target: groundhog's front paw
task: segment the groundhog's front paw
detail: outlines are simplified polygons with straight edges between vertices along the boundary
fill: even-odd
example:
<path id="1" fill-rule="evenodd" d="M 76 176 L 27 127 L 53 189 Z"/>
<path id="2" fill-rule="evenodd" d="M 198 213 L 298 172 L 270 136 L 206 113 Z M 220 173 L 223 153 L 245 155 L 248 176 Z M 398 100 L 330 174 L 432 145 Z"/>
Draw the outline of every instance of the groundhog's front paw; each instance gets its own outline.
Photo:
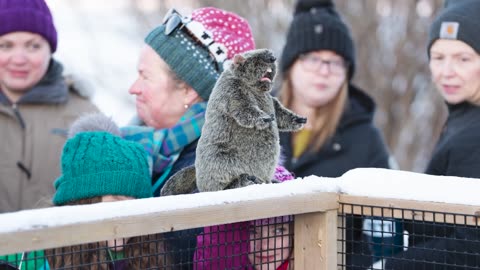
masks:
<path id="1" fill-rule="evenodd" d="M 261 118 L 264 122 L 269 123 L 274 121 L 275 119 L 275 117 L 272 113 L 270 116 L 266 116 Z"/>
<path id="2" fill-rule="evenodd" d="M 297 131 L 303 128 L 305 123 L 307 122 L 307 118 L 299 116 L 292 116 L 291 120 L 290 120 L 291 122 L 283 127 L 290 131 Z"/>
<path id="3" fill-rule="evenodd" d="M 259 118 L 257 122 L 256 120 L 256 128 L 260 129 L 264 129 L 269 127 L 274 120 L 275 119 L 273 115 L 269 116 L 264 116 Z"/>
<path id="4" fill-rule="evenodd" d="M 247 179 L 255 184 L 262 184 L 263 182 L 262 180 L 253 175 L 249 175 L 248 177 L 247 175 Z"/>
<path id="5" fill-rule="evenodd" d="M 263 183 L 260 179 L 253 175 L 245 174 L 241 174 L 238 179 L 237 187 L 242 187 L 256 184 L 260 184 Z"/>
<path id="6" fill-rule="evenodd" d="M 303 117 L 295 116 L 293 119 L 294 122 L 300 124 L 305 124 L 307 122 L 307 118 L 305 117 Z"/>

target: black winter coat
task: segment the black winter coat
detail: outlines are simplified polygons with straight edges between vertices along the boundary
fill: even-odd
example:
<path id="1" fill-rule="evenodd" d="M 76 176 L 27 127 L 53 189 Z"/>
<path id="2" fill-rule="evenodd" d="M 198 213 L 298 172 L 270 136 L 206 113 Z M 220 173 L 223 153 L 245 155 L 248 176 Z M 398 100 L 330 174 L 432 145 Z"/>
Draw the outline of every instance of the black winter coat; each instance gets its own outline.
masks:
<path id="1" fill-rule="evenodd" d="M 363 167 L 389 168 L 389 154 L 379 131 L 373 124 L 375 105 L 372 99 L 366 94 L 350 84 L 348 101 L 346 110 L 342 116 L 336 132 L 318 152 L 306 152 L 297 159 L 292 158 L 292 134 L 283 132 L 280 137 L 286 167 L 298 177 L 314 175 L 326 177 L 338 177 L 351 169 Z M 368 244 L 362 240 L 362 223 L 363 219 L 359 216 L 351 216 L 346 219 L 346 239 L 347 269 L 358 269 L 350 266 L 370 266 L 373 262 Z"/>
<path id="2" fill-rule="evenodd" d="M 433 153 L 432 157 L 425 174 L 452 176 L 476 178 L 480 178 L 480 106 L 476 106 L 468 103 L 461 103 L 463 104 L 449 106 L 449 115 L 445 126 L 441 136 Z"/>
<path id="3" fill-rule="evenodd" d="M 409 244 L 410 248 L 393 259 L 387 261 L 386 269 L 473 269 L 471 267 L 480 267 L 480 228 L 471 226 L 453 226 L 441 223 L 437 224 L 421 222 L 405 228 L 411 233 Z M 480 178 L 480 107 L 467 103 L 455 105 L 449 105 L 449 116 L 426 171 L 426 174 L 476 178 Z M 426 261 L 414 263 L 410 261 L 401 260 L 401 258 L 412 260 L 413 259 Z M 462 265 L 457 267 L 452 265 Z"/>
<path id="4" fill-rule="evenodd" d="M 168 250 L 171 254 L 174 265 L 174 269 L 188 270 L 193 268 L 193 258 L 195 249 L 197 244 L 196 239 L 197 235 L 203 232 L 203 227 L 165 233 L 164 235 L 166 239 Z M 185 147 L 177 160 L 174 164 L 169 176 L 165 179 L 169 179 L 174 174 L 184 168 L 194 164 L 196 155 L 196 148 L 198 141 L 198 139 Z"/>
<path id="5" fill-rule="evenodd" d="M 387 260 L 384 269 L 396 270 L 405 269 L 440 270 L 453 270 L 480 269 L 480 235 L 478 227 L 466 226 L 457 227 L 452 234 L 444 238 L 439 238 L 410 247 L 406 252 L 399 253 L 394 257 Z"/>

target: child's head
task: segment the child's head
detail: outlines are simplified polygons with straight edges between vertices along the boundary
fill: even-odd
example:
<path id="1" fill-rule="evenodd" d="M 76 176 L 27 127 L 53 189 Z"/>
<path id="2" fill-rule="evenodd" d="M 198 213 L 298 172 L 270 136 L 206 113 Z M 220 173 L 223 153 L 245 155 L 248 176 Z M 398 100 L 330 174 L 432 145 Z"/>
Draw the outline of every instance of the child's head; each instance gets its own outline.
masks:
<path id="1" fill-rule="evenodd" d="M 135 142 L 125 140 L 119 136 L 120 132 L 115 123 L 110 119 L 100 114 L 95 114 L 82 117 L 73 124 L 69 133 L 70 137 L 64 145 L 61 161 L 62 174 L 54 183 L 56 191 L 52 202 L 57 206 L 66 205 L 86 204 L 152 197 L 151 183 L 147 155 L 143 147 Z M 108 246 L 117 249 L 122 249 L 123 245 L 127 239 L 108 240 Z"/>
<path id="2" fill-rule="evenodd" d="M 135 142 L 125 140 L 119 136 L 120 132 L 115 123 L 110 119 L 100 114 L 83 116 L 73 124 L 70 130 L 69 138 L 64 147 L 61 160 L 62 174 L 54 183 L 56 191 L 52 202 L 57 206 L 70 205 L 82 205 L 152 197 L 151 177 L 146 152 L 143 147 Z M 77 267 L 83 263 L 91 263 L 94 269 L 108 269 L 108 262 L 115 261 L 119 253 L 128 258 L 129 269 L 142 269 L 153 263 L 160 266 L 164 264 L 164 244 L 161 234 L 118 239 L 55 249 L 46 251 L 50 255 L 49 262 L 54 268 L 60 268 L 68 266 Z M 63 254 L 67 251 L 73 254 L 67 258 Z"/>
<path id="3" fill-rule="evenodd" d="M 119 136 L 118 127 L 108 118 L 99 114 L 82 117 L 74 123 L 71 130 L 71 136 L 67 141 L 63 149 L 61 160 L 62 174 L 54 183 L 56 191 L 52 202 L 58 206 L 69 204 L 74 204 L 80 200 L 98 197 L 103 198 L 99 201 L 135 198 L 143 198 L 152 197 L 150 174 L 147 158 L 147 154 L 143 147 L 137 143 L 125 140 Z"/>
<path id="4" fill-rule="evenodd" d="M 290 256 L 293 249 L 293 216 L 284 216 L 251 221 L 250 223 L 249 252 L 248 257 L 251 264 L 254 265 L 255 269 L 278 269 L 280 265 L 281 265 L 290 259 Z M 281 182 L 293 180 L 294 176 L 282 166 L 278 165 L 275 171 L 275 179 Z"/>
<path id="5" fill-rule="evenodd" d="M 282 264 L 287 263 L 290 258 L 293 247 L 293 221 L 291 216 L 285 216 L 283 217 L 279 217 L 252 221 L 250 225 L 250 232 L 249 251 L 248 258 L 254 267 L 259 270 L 274 269 L 278 269 Z"/>

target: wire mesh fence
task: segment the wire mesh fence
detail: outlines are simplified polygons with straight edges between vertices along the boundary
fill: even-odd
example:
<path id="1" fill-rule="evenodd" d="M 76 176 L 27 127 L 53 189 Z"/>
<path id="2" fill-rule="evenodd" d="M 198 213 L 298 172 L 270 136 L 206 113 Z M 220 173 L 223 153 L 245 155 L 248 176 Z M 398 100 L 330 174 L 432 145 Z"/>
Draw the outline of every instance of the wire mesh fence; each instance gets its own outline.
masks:
<path id="1" fill-rule="evenodd" d="M 293 215 L 233 223 L 176 231 L 69 246 L 22 252 L 14 254 L 0 256 L 0 269 L 133 269 L 193 269 L 197 270 L 234 269 L 282 270 L 293 269 L 294 261 L 294 231 L 300 228 L 301 220 L 299 215 L 295 226 Z M 342 269 L 480 269 L 480 232 L 477 214 L 458 214 L 468 212 L 449 206 L 447 211 L 433 211 L 404 208 L 383 207 L 363 204 L 339 203 L 338 214 L 336 210 L 332 210 L 335 223 L 331 229 L 323 228 L 313 230 L 308 236 L 321 250 L 330 246 L 320 235 L 322 230 L 333 236 L 333 254 L 337 254 L 335 262 L 330 268 Z M 322 256 L 320 253 L 308 253 L 315 260 Z M 296 240 L 303 239 L 299 233 Z M 458 213 L 447 212 L 453 209 Z"/>
<path id="2" fill-rule="evenodd" d="M 119 239 L 108 241 L 104 241 L 93 243 L 35 251 L 24 252 L 5 256 L 0 256 L 0 269 L 84 269 L 172 269 L 173 265 L 171 258 L 171 254 L 166 247 L 168 243 L 160 233 L 156 235 L 150 235 L 134 237 L 127 239 Z"/>
<path id="3" fill-rule="evenodd" d="M 400 208 L 384 207 L 341 203 L 340 206 L 338 228 L 340 232 L 338 242 L 338 269 L 344 269 L 480 269 L 480 230 L 477 216 L 453 213 Z"/>
<path id="4" fill-rule="evenodd" d="M 293 239 L 293 216 L 285 216 L 228 224 L 218 225 L 159 234 L 141 236 L 63 247 L 0 256 L 0 270 L 7 269 L 30 269 L 34 270 L 47 269 L 123 269 L 194 269 L 198 270 L 229 269 L 292 269 Z"/>

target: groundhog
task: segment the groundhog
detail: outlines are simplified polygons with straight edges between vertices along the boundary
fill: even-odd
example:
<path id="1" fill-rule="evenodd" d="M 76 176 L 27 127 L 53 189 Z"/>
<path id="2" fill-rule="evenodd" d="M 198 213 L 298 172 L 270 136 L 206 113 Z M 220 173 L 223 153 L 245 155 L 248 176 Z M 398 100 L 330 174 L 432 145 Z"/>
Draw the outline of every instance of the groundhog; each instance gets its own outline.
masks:
<path id="1" fill-rule="evenodd" d="M 170 178 L 162 190 L 161 195 L 190 193 L 196 186 L 200 192 L 215 191 L 241 187 L 253 184 L 266 183 L 271 183 L 280 154 L 279 131 L 296 131 L 302 128 L 306 122 L 306 118 L 300 116 L 283 107 L 279 101 L 270 94 L 276 72 L 276 58 L 269 49 L 259 49 L 235 55 L 219 78 L 211 94 L 206 110 L 205 121 L 197 147 L 195 165 L 181 170 Z"/>

